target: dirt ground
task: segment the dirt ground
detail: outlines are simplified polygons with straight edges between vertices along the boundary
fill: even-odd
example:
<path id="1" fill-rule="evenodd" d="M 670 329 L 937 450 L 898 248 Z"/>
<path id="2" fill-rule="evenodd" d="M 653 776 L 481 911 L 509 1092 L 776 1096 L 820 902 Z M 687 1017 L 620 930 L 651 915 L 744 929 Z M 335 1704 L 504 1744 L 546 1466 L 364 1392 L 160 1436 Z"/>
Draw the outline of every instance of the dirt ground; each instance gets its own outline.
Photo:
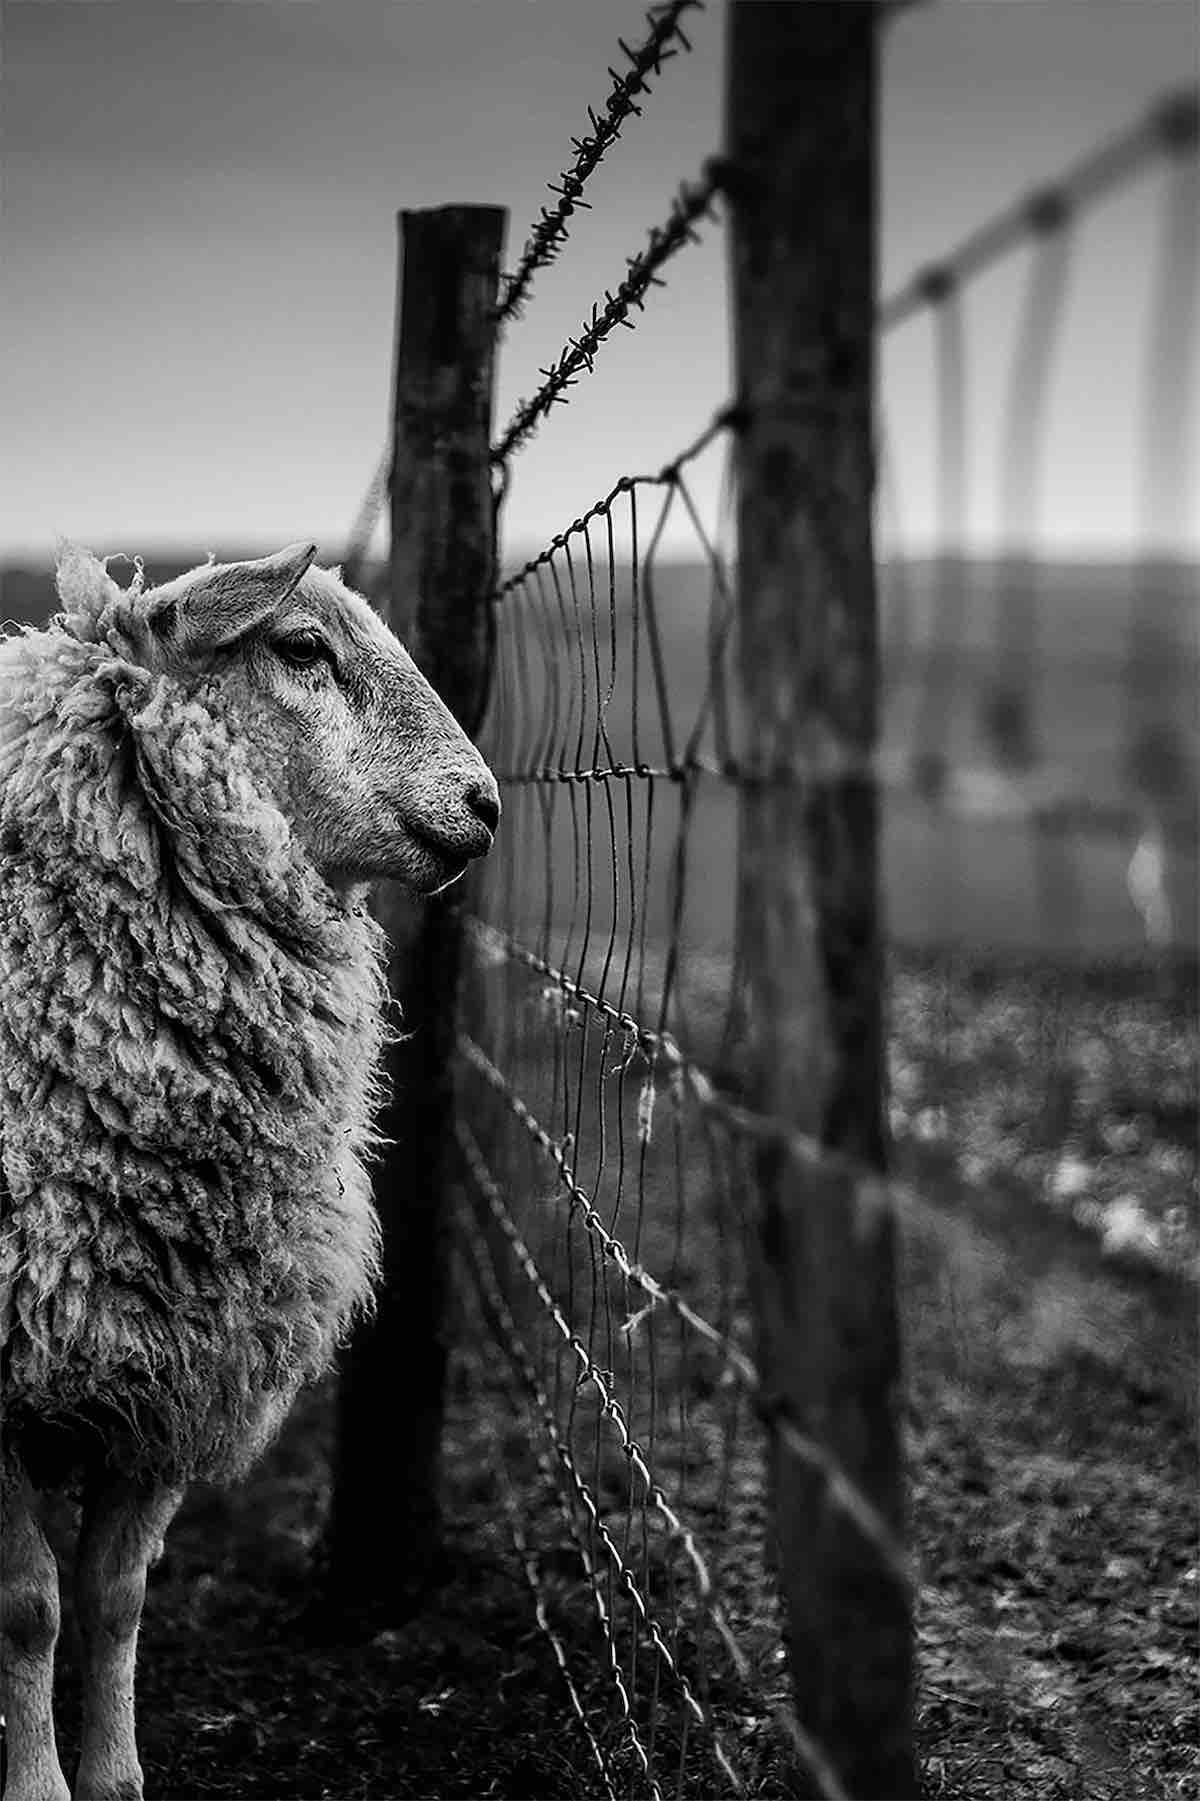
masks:
<path id="1" fill-rule="evenodd" d="M 1142 993 L 1077 998 L 1069 1039 L 1081 1058 L 1069 1107 L 1073 1135 L 1047 1143 L 1030 1124 L 1021 996 L 918 973 L 897 993 L 897 1160 L 913 1204 L 902 1209 L 912 1536 L 918 1574 L 918 1742 L 926 1794 L 941 1801 L 1181 1801 L 1200 1787 L 1197 1713 L 1196 1308 L 1190 1273 L 1196 1222 L 1194 1156 L 1194 1015 Z M 309 1395 L 260 1469 L 235 1492 L 191 1495 L 151 1581 L 139 1670 L 140 1736 L 150 1795 L 161 1801 L 381 1801 L 393 1797 L 586 1797 L 605 1793 L 511 1542 L 495 1456 L 496 1354 L 469 1334 L 455 1359 L 444 1472 L 449 1576 L 416 1619 L 343 1643 L 315 1624 L 332 1418 L 330 1391 Z M 776 1742 L 754 1755 L 758 1723 L 730 1713 L 729 1732 L 742 1734 L 753 1795 L 803 1793 Z M 394 1421 L 380 1421 L 380 1481 L 403 1481 L 403 1395 Z M 69 1634 L 62 1655 L 59 1702 L 67 1767 L 77 1696 Z M 538 1482 L 510 1431 L 511 1481 L 537 1510 Z M 601 1723 L 611 1695 L 598 1665 L 581 1698 Z M 947 1068 L 958 1072 L 949 1114 L 941 1113 Z"/>

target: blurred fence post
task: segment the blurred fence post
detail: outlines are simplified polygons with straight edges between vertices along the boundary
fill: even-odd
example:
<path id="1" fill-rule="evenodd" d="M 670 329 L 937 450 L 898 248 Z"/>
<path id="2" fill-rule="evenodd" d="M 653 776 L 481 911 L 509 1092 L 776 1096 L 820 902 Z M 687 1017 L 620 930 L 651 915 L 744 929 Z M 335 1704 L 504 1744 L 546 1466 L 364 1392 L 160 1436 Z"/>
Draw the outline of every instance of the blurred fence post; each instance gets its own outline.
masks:
<path id="1" fill-rule="evenodd" d="M 388 1051 L 389 1099 L 378 1123 L 392 1142 L 376 1171 L 375 1192 L 384 1230 L 384 1280 L 375 1317 L 360 1329 L 342 1364 L 329 1541 L 330 1602 L 339 1614 L 401 1618 L 425 1588 L 439 1565 L 439 1481 L 446 1359 L 446 1303 L 453 1095 L 452 1055 L 461 939 L 461 885 L 422 903 L 387 883 L 375 902 L 392 944 L 389 986 L 403 1009 L 404 1041 Z M 383 613 L 468 732 L 477 730 L 489 676 L 488 609 L 495 571 L 494 513 L 489 464 L 497 297 L 506 212 L 494 207 L 453 206 L 400 214 L 401 252 L 393 422 L 390 582 Z"/>
<path id="2" fill-rule="evenodd" d="M 911 1734 L 911 1612 L 902 1545 L 903 1493 L 899 1443 L 899 1357 L 890 1201 L 879 1175 L 885 1163 L 881 929 L 878 910 L 876 752 L 879 681 L 872 534 L 876 182 L 876 7 L 858 0 L 773 5 L 731 0 L 727 65 L 727 190 L 731 199 L 736 388 L 739 405 L 738 594 L 740 658 L 749 778 L 742 795 L 741 946 L 748 987 L 748 1099 L 768 1121 L 756 1159 L 761 1211 L 756 1273 L 764 1396 L 799 1745 L 821 1792 L 896 1799 L 917 1793 Z"/>

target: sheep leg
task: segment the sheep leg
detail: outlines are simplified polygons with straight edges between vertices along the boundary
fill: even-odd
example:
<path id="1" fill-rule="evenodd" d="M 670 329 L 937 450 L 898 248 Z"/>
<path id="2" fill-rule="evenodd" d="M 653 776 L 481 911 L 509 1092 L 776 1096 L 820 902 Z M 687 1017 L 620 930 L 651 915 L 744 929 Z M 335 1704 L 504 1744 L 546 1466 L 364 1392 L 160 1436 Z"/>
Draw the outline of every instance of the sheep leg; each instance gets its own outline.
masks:
<path id="1" fill-rule="evenodd" d="M 35 1511 L 33 1493 L 23 1475 L 10 1465 L 0 1483 L 0 1696 L 6 1719 L 7 1779 L 4 1790 L 6 1801 L 69 1801 L 69 1791 L 57 1755 L 52 1710 L 53 1663 L 60 1618 L 57 1563 Z"/>
<path id="2" fill-rule="evenodd" d="M 76 1596 L 82 1656 L 83 1717 L 80 1761 L 74 1791 L 75 1801 L 142 1801 L 143 1780 L 135 1743 L 134 1683 L 137 1641 L 149 1566 L 161 1549 L 162 1538 L 181 1498 L 179 1492 L 110 1476 L 85 1491 L 76 1569 Z"/>

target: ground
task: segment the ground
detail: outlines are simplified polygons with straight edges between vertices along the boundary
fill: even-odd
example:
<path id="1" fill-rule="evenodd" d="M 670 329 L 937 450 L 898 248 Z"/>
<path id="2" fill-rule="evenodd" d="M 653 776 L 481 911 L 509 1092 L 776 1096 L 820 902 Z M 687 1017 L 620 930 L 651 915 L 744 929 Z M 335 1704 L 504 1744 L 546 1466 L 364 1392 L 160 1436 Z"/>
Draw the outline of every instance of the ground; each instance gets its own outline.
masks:
<path id="1" fill-rule="evenodd" d="M 906 1424 L 913 1544 L 919 1574 L 917 1738 L 926 1795 L 948 1801 L 1176 1801 L 1200 1786 L 1197 1728 L 1196 1323 L 1190 1271 L 1196 1245 L 1194 1004 L 1140 985 L 1072 993 L 1063 1073 L 1072 1133 L 1042 1132 L 1028 1104 L 1031 1059 L 1021 1033 L 1047 1020 L 1045 996 L 1022 984 L 914 968 L 896 989 L 894 1068 L 899 1166 L 919 1204 L 903 1211 L 902 1291 L 909 1384 Z M 473 1327 L 455 1357 L 444 1471 L 449 1578 L 413 1620 L 340 1643 L 315 1610 L 332 1419 L 330 1392 L 308 1396 L 260 1470 L 236 1491 L 191 1495 L 151 1583 L 139 1671 L 140 1736 L 150 1795 L 162 1800 L 301 1801 L 434 1797 L 580 1797 L 604 1794 L 511 1542 L 496 1463 L 496 1360 Z M 727 1725 L 746 1751 L 754 1795 L 797 1793 L 764 1704 L 761 1713 L 731 1710 Z M 500 1435 L 532 1527 L 541 1491 L 518 1430 L 502 1423 Z M 404 1479 L 401 1418 L 381 1423 L 380 1480 Z M 69 1640 L 59 1688 L 67 1757 L 77 1695 Z M 582 1677 L 582 1700 L 602 1723 L 611 1693 L 593 1655 L 594 1681 Z"/>

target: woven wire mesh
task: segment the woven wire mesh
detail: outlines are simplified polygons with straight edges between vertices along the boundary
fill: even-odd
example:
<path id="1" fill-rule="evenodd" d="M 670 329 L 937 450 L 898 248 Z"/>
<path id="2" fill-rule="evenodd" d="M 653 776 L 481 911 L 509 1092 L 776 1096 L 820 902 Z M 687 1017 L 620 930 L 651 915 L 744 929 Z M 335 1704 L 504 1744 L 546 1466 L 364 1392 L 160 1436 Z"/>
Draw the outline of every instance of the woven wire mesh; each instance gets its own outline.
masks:
<path id="1" fill-rule="evenodd" d="M 732 601 L 720 558 L 703 535 L 688 486 L 692 462 L 725 452 L 729 420 L 723 417 L 670 471 L 625 482 L 499 590 L 492 704 L 483 741 L 505 795 L 506 827 L 468 927 L 475 952 L 459 1037 L 463 1090 L 462 1167 L 470 1202 L 464 1248 L 486 1314 L 506 1344 L 555 1510 L 540 1519 L 560 1557 L 569 1550 L 595 1635 L 595 1668 L 608 1692 L 607 1720 L 591 1723 L 608 1781 L 621 1793 L 736 1792 L 743 1787 L 747 1736 L 765 1732 L 784 1695 L 777 1601 L 767 1565 L 762 1444 L 751 1422 L 757 1384 L 743 1236 L 749 1185 L 747 1143 L 707 1105 L 703 1069 L 717 1062 L 729 1032 L 736 872 L 736 802 L 727 687 Z M 691 518 L 710 570 L 707 598 L 676 587 L 656 554 L 666 514 L 676 508 Z M 704 844 L 704 869 L 689 867 L 693 845 Z"/>

